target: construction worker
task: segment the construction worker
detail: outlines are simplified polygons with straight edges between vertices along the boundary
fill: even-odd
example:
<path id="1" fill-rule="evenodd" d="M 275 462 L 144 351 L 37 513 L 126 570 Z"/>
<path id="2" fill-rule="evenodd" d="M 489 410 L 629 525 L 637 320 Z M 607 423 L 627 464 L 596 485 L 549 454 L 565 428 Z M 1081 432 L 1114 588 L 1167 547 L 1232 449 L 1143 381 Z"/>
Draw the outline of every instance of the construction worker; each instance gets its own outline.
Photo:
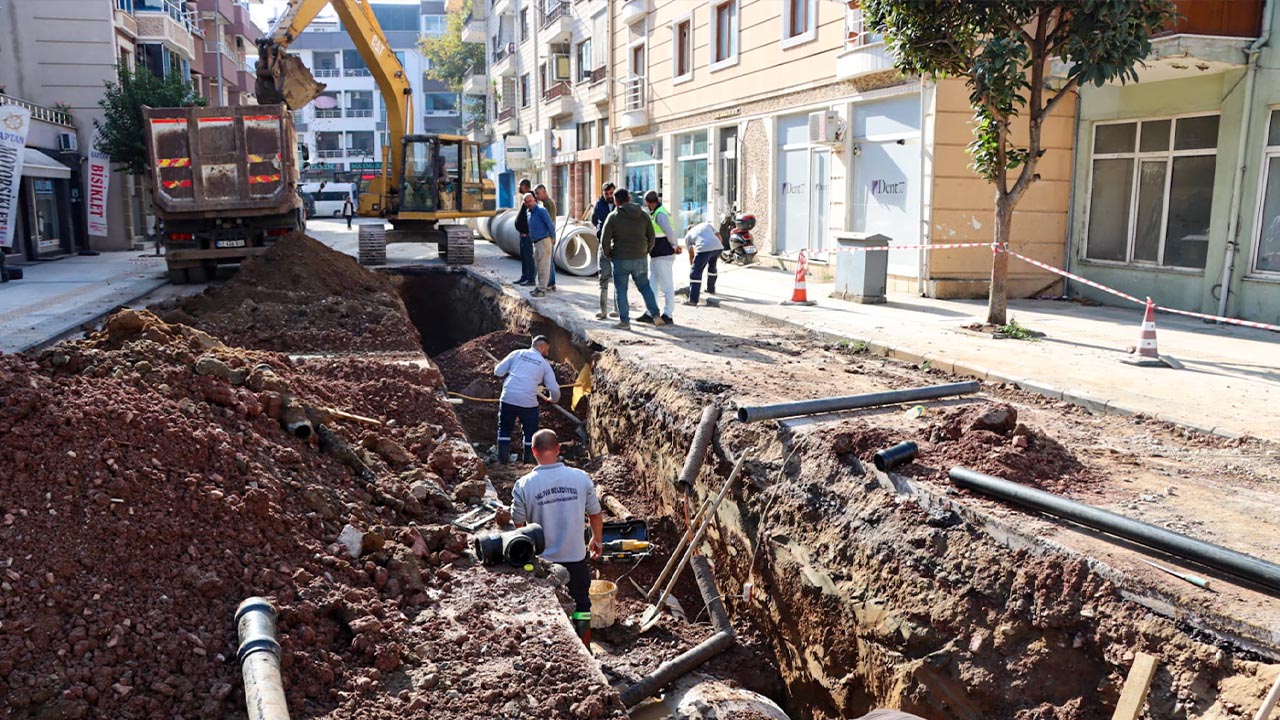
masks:
<path id="1" fill-rule="evenodd" d="M 519 419 L 524 440 L 521 461 L 529 462 L 533 435 L 537 431 L 539 422 L 539 401 L 548 399 L 538 391 L 539 383 L 546 387 L 550 402 L 558 402 L 561 394 L 558 381 L 547 358 L 550 346 L 547 337 L 540 335 L 533 338 L 530 348 L 511 352 L 494 367 L 494 375 L 505 378 L 500 398 L 497 440 L 498 463 L 506 464 L 509 460 L 511 434 L 516 420 Z"/>
<path id="2" fill-rule="evenodd" d="M 650 254 L 650 273 L 655 296 L 661 294 L 663 298 L 663 311 L 661 316 L 665 323 L 671 324 L 675 306 L 675 288 L 673 278 L 673 271 L 678 239 L 672 227 L 670 213 L 661 203 L 660 197 L 656 191 L 648 191 L 644 198 L 655 231 L 655 242 Z"/>
<path id="3" fill-rule="evenodd" d="M 552 429 L 541 429 L 533 436 L 532 451 L 537 463 L 533 471 L 520 478 L 513 487 L 511 513 L 513 521 L 518 527 L 530 522 L 541 525 L 545 539 L 545 548 L 541 555 L 542 559 L 564 566 L 569 572 L 568 590 L 575 603 L 574 624 L 585 643 L 589 641 L 591 600 L 588 559 L 598 559 L 602 553 L 603 515 L 597 492 L 589 475 L 584 471 L 564 465 L 559 459 L 560 441 Z M 589 549 L 584 540 L 584 518 L 589 519 L 592 535 Z"/>
<path id="4" fill-rule="evenodd" d="M 597 200 L 592 213 L 592 222 L 599 242 L 603 229 L 603 224 L 614 207 L 614 197 L 615 183 L 607 182 L 603 185 L 601 197 Z M 607 320 L 610 315 L 611 310 L 608 299 L 609 287 L 612 282 L 612 272 L 609 258 L 600 253 L 599 258 L 598 276 L 600 295 L 600 310 L 595 317 L 600 320 Z"/>
<path id="5" fill-rule="evenodd" d="M 717 276 L 717 263 L 723 248 L 722 240 L 714 226 L 709 222 L 702 222 L 690 228 L 684 238 L 685 244 L 691 264 L 689 295 L 685 305 L 697 306 L 702 286 L 704 269 L 707 274 L 707 292 L 714 295 Z"/>

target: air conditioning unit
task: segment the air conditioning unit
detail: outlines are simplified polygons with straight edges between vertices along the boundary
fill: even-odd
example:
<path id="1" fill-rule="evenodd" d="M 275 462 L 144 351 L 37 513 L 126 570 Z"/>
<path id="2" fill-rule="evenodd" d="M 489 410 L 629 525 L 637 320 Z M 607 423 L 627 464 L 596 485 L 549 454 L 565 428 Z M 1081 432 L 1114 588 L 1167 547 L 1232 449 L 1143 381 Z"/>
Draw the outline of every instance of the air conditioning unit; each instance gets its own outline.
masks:
<path id="1" fill-rule="evenodd" d="M 566 54 L 556 54 L 552 56 L 552 72 L 554 81 L 568 81 L 571 77 L 570 57 Z"/>
<path id="2" fill-rule="evenodd" d="M 826 110 L 810 113 L 808 117 L 809 141 L 813 144 L 839 144 L 840 140 L 842 120 L 837 112 L 832 110 Z"/>
<path id="3" fill-rule="evenodd" d="M 74 152 L 78 151 L 78 142 L 77 135 L 73 132 L 60 132 L 58 135 L 58 147 L 61 152 Z"/>
<path id="4" fill-rule="evenodd" d="M 618 163 L 619 155 L 617 147 L 613 145 L 604 145 L 600 147 L 600 163 L 607 165 L 613 165 Z"/>

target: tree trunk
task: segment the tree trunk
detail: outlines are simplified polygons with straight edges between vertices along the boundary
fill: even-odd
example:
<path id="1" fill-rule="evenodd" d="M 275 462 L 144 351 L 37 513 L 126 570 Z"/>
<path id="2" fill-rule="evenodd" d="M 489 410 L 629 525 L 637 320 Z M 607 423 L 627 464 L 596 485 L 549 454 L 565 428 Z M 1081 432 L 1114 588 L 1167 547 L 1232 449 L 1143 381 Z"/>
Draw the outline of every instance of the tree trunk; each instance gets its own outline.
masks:
<path id="1" fill-rule="evenodd" d="M 1008 254 L 1002 250 L 1007 246 L 1012 218 L 1012 203 L 1007 195 L 997 194 L 994 216 L 994 241 L 1002 251 L 993 253 L 992 268 L 990 285 L 987 323 L 991 325 L 1006 325 L 1008 258 Z"/>

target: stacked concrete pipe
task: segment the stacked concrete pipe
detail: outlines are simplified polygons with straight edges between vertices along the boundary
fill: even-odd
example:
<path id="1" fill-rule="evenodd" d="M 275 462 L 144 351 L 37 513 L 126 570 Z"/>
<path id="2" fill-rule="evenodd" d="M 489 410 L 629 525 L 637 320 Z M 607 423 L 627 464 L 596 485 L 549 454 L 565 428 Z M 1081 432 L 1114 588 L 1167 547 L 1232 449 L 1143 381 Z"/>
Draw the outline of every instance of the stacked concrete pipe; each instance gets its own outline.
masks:
<path id="1" fill-rule="evenodd" d="M 565 217 L 558 223 L 556 240 L 551 257 L 558 270 L 576 276 L 587 276 L 595 274 L 598 270 L 599 248 L 594 229 L 590 226 Z M 508 255 L 515 258 L 520 258 L 519 235 L 515 228 L 516 210 L 502 210 L 487 224 L 488 238 Z"/>

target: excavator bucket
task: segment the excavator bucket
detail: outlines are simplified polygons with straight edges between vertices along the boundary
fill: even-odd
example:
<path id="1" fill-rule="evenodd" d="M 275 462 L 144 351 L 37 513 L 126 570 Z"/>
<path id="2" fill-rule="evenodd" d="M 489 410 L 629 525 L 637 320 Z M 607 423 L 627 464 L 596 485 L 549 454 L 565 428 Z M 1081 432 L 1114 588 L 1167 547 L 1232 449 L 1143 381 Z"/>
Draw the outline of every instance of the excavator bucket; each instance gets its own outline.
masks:
<path id="1" fill-rule="evenodd" d="M 258 74 L 256 80 L 256 95 L 259 104 L 284 104 L 294 110 L 300 109 L 309 103 L 326 88 L 325 84 L 317 82 L 310 71 L 299 57 L 281 51 L 273 45 L 261 47 Z"/>

